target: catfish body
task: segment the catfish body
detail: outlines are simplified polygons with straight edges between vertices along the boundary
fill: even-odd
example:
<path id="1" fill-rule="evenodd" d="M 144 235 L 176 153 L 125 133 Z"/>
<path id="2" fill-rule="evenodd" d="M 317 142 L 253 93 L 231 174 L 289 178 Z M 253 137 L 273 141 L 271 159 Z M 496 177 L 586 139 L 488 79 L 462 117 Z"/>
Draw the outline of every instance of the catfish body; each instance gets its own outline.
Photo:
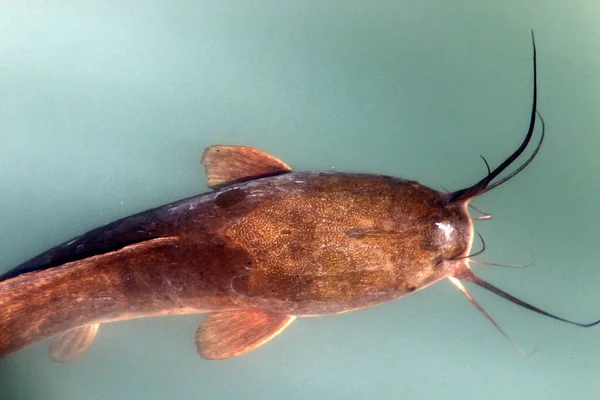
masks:
<path id="1" fill-rule="evenodd" d="M 471 246 L 472 226 L 464 206 L 439 207 L 447 195 L 410 181 L 377 175 L 305 172 L 285 174 L 234 184 L 218 190 L 131 216 L 94 230 L 46 252 L 5 274 L 0 285 L 0 354 L 5 355 L 31 343 L 75 328 L 110 321 L 157 315 L 239 310 L 258 310 L 264 313 L 290 316 L 327 315 L 370 306 L 397 298 L 449 276 L 452 258 L 466 254 Z"/>
<path id="2" fill-rule="evenodd" d="M 488 175 L 470 187 L 444 194 L 415 182 L 380 175 L 291 171 L 285 163 L 259 150 L 240 146 L 212 146 L 203 155 L 209 187 L 217 190 L 128 217 L 89 232 L 44 253 L 0 276 L 0 357 L 53 335 L 61 334 L 51 346 L 52 357 L 61 363 L 76 358 L 91 345 L 101 323 L 126 319 L 170 314 L 209 313 L 195 334 L 198 350 L 204 358 L 215 359 L 240 355 L 263 344 L 286 328 L 298 316 L 319 316 L 346 312 L 393 300 L 447 278 L 508 338 L 498 325 L 471 296 L 460 281 L 469 281 L 531 311 L 577 326 L 592 327 L 600 322 L 580 323 L 559 317 L 518 299 L 476 276 L 468 265 L 472 260 L 473 225 L 467 209 L 471 200 L 510 180 L 532 162 L 544 141 L 544 123 L 537 110 L 536 46 L 533 42 L 533 103 L 528 131 L 521 145 L 493 171 L 488 167 Z M 542 123 L 541 137 L 529 158 L 508 175 L 498 178 L 529 147 L 538 115 Z"/>

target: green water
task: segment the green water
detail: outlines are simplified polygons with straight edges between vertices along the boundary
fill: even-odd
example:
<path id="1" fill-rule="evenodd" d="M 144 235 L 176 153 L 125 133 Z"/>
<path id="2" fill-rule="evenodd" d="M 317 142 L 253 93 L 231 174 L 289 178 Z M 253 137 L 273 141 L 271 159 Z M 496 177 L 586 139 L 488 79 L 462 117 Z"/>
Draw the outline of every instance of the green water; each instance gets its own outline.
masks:
<path id="1" fill-rule="evenodd" d="M 486 173 L 480 153 L 495 166 L 517 146 L 526 131 L 531 101 L 531 48 L 529 29 L 535 30 L 539 54 L 539 108 L 547 122 L 547 139 L 536 161 L 520 177 L 476 200 L 476 206 L 495 215 L 492 221 L 476 223 L 487 244 L 486 261 L 535 264 L 526 270 L 475 265 L 476 272 L 501 287 L 552 312 L 583 321 L 600 318 L 600 247 L 598 243 L 600 192 L 600 112 L 600 3 L 593 1 L 281 1 L 220 1 L 208 2 L 74 2 L 2 2 L 0 14 L 0 271 L 5 271 L 44 250 L 85 231 L 118 218 L 207 190 L 198 160 L 205 147 L 216 143 L 252 145 L 272 153 L 298 170 L 329 170 L 385 173 L 415 179 L 434 188 L 454 190 L 472 184 Z M 238 358 L 219 362 L 202 360 L 195 351 L 193 336 L 201 315 L 138 320 L 104 326 L 90 351 L 72 364 L 53 364 L 45 342 L 0 360 L 0 399 L 133 399 L 597 399 L 600 395 L 600 329 L 578 329 L 529 313 L 474 287 L 472 292 L 523 349 L 536 352 L 526 357 L 514 348 L 446 281 L 399 301 L 335 317 L 297 320 L 281 335 L 261 349 Z"/>

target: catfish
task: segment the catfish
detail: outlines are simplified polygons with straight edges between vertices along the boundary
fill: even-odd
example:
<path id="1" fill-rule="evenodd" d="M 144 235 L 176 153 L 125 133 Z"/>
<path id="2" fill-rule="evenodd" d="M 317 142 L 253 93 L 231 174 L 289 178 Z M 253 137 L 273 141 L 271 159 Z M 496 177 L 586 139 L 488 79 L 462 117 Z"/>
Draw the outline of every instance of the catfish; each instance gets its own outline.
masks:
<path id="1" fill-rule="evenodd" d="M 155 208 L 107 224 L 50 249 L 0 276 L 0 356 L 5 356 L 44 339 L 59 335 L 50 347 L 53 360 L 66 363 L 87 351 L 103 323 L 136 318 L 178 314 L 209 313 L 195 333 L 197 350 L 204 359 L 221 359 L 236 356 L 257 348 L 280 333 L 297 317 L 324 316 L 358 310 L 400 298 L 447 278 L 506 336 L 497 324 L 470 295 L 460 281 L 472 282 L 536 313 L 583 327 L 597 325 L 600 321 L 585 324 L 571 321 L 547 312 L 518 299 L 476 276 L 469 266 L 474 236 L 473 220 L 487 219 L 488 215 L 472 218 L 468 209 L 471 200 L 508 181 L 529 165 L 539 152 L 544 138 L 543 120 L 537 111 L 537 73 L 536 48 L 533 40 L 533 102 L 528 131 L 521 145 L 501 164 L 472 186 L 451 193 L 437 191 L 413 181 L 381 175 L 337 172 L 295 172 L 281 160 L 252 147 L 218 145 L 207 148 L 202 157 L 208 184 L 213 191 Z M 538 116 L 542 123 L 541 135 L 530 156 L 510 174 L 498 178 L 530 145 Z"/>

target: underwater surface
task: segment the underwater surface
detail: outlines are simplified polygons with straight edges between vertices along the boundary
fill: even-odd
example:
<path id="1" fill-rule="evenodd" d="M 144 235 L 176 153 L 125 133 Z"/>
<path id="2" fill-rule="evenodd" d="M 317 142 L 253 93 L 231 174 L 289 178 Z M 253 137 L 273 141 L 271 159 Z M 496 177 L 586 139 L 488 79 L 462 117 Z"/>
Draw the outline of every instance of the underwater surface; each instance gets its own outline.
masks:
<path id="1" fill-rule="evenodd" d="M 587 1 L 505 1 L 475 2 L 343 1 L 295 2 L 264 0 L 249 2 L 226 1 L 132 2 L 3 2 L 0 21 L 0 273 L 49 248 L 97 226 L 146 209 L 208 191 L 199 159 L 205 147 L 215 144 L 238 144 L 262 148 L 298 170 L 326 170 L 380 173 L 412 179 L 439 190 L 456 190 L 475 183 L 487 173 L 480 154 L 494 167 L 517 147 L 526 133 L 532 97 L 532 51 L 529 29 L 534 29 L 538 51 L 539 109 L 546 122 L 546 140 L 536 160 L 518 177 L 474 201 L 475 206 L 494 215 L 491 221 L 475 222 L 488 247 L 481 260 L 534 266 L 522 269 L 474 265 L 477 274 L 522 299 L 567 318 L 588 322 L 600 318 L 600 112 L 600 23 L 600 4 Z M 527 354 L 515 348 L 446 280 L 398 301 L 338 316 L 299 319 L 272 341 L 252 353 L 222 361 L 205 361 L 195 352 L 194 333 L 203 316 L 193 315 L 136 320 L 104 325 L 89 352 L 70 364 L 55 364 L 48 355 L 47 341 L 0 360 L 0 399 L 238 399 L 249 398 L 272 399 L 478 399 L 597 399 L 600 394 L 600 328 L 581 329 L 536 315 L 471 285 L 471 292 Z"/>

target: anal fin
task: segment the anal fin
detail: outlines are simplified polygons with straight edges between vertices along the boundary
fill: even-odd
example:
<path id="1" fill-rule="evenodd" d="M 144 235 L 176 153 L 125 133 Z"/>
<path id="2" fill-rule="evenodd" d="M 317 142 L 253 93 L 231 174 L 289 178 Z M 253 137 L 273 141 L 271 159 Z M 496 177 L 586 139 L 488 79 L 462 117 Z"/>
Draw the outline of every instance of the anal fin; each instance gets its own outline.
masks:
<path id="1" fill-rule="evenodd" d="M 223 359 L 243 354 L 256 348 L 267 342 L 285 329 L 296 317 L 284 315 L 269 314 L 258 311 L 232 311 L 228 312 L 215 312 L 208 315 L 197 330 L 196 335 L 196 342 L 198 350 L 201 356 L 207 359 Z"/>
<path id="2" fill-rule="evenodd" d="M 58 337 L 50 346 L 50 352 L 52 359 L 56 362 L 63 363 L 70 362 L 88 350 L 95 338 L 100 324 L 92 324 L 70 330 Z"/>
<path id="3" fill-rule="evenodd" d="M 212 188 L 217 188 L 236 183 L 268 176 L 277 175 L 293 171 L 290 167 L 282 161 L 260 150 L 250 147 L 242 146 L 220 145 L 216 145 L 210 147 L 205 150 L 201 160 L 206 168 L 207 185 Z"/>

